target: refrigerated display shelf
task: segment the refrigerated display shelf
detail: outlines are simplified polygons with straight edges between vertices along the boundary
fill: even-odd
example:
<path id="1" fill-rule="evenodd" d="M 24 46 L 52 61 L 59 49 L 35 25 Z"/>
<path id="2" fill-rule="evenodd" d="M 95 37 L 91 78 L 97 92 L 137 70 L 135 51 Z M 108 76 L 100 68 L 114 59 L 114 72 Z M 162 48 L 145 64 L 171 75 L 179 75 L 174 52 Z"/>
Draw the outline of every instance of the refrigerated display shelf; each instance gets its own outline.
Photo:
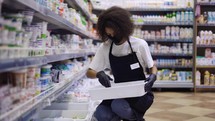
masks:
<path id="1" fill-rule="evenodd" d="M 134 25 L 141 26 L 193 26 L 193 23 L 160 23 L 154 22 L 156 23 L 151 22 L 153 23 L 138 23 Z"/>
<path id="2" fill-rule="evenodd" d="M 31 57 L 23 58 L 14 59 L 0 60 L 0 72 L 10 71 L 22 68 L 30 67 L 31 66 L 42 65 L 53 62 L 60 61 L 68 59 L 81 57 L 89 55 L 93 55 L 95 52 L 79 52 L 75 53 L 67 54 L 51 55 L 35 57 Z"/>
<path id="3" fill-rule="evenodd" d="M 197 48 L 215 48 L 215 45 L 197 45 Z"/>
<path id="4" fill-rule="evenodd" d="M 166 57 L 164 56 L 168 56 L 172 57 L 170 56 L 177 57 L 175 56 L 182 57 L 192 57 L 194 55 L 190 54 L 179 54 L 165 53 L 152 53 L 152 56 L 161 56 Z"/>
<path id="5" fill-rule="evenodd" d="M 192 81 L 177 81 L 165 80 L 167 81 L 162 80 L 158 80 L 154 83 L 153 87 L 156 88 L 193 88 L 193 84 Z"/>
<path id="6" fill-rule="evenodd" d="M 42 107 L 49 105 L 46 103 L 50 103 L 50 102 L 55 100 L 60 94 L 64 93 L 72 86 L 74 82 L 81 79 L 85 74 L 88 67 L 86 66 L 79 72 L 71 76 L 65 80 L 61 83 L 59 83 L 55 85 L 47 90 L 41 93 L 40 95 L 36 96 L 33 98 L 20 105 L 9 111 L 4 114 L 0 115 L 0 119 L 1 121 L 5 119 L 11 121 L 18 119 L 21 116 L 29 111 L 34 108 L 44 108 Z"/>
<path id="7" fill-rule="evenodd" d="M 186 68 L 190 68 L 191 70 L 192 66 L 183 66 L 169 65 L 158 65 L 155 67 L 160 68 L 181 68 L 185 69 Z"/>
<path id="8" fill-rule="evenodd" d="M 165 42 L 178 43 L 180 42 L 185 43 L 192 43 L 193 42 L 192 39 L 144 39 L 148 42 Z"/>
<path id="9" fill-rule="evenodd" d="M 197 88 L 201 89 L 199 88 L 210 89 L 215 89 L 215 84 L 214 86 L 210 85 L 196 85 L 196 89 Z"/>
<path id="10" fill-rule="evenodd" d="M 92 17 L 89 11 L 85 10 L 87 9 L 83 7 L 79 1 L 80 0 L 65 0 L 66 2 L 67 3 L 72 6 L 75 5 L 78 9 L 79 10 L 83 11 L 82 12 L 87 18 L 88 19 L 94 23 L 96 23 L 92 18 Z"/>
<path id="11" fill-rule="evenodd" d="M 207 69 L 212 68 L 210 69 L 215 68 L 215 65 L 204 65 L 206 66 L 201 65 L 197 65 L 196 68 L 201 68 L 205 69 L 203 68 Z"/>
<path id="12" fill-rule="evenodd" d="M 94 39 L 95 37 L 93 36 L 88 32 L 81 29 L 67 20 L 63 18 L 57 14 L 53 12 L 47 8 L 43 6 L 40 5 L 33 0 L 4 0 L 4 2 L 3 3 L 16 9 L 23 10 L 27 8 L 27 9 L 31 9 L 31 10 L 35 11 L 35 16 L 54 25 L 56 25 L 60 29 L 64 29 L 76 34 L 78 34 L 83 37 L 90 38 Z"/>

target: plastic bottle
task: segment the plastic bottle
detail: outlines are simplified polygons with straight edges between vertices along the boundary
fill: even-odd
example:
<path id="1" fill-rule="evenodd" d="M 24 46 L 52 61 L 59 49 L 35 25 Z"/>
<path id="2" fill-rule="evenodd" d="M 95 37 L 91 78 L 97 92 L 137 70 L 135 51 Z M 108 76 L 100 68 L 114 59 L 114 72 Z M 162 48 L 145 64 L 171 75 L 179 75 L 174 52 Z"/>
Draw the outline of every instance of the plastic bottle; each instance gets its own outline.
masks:
<path id="1" fill-rule="evenodd" d="M 185 14 L 182 10 L 181 15 L 180 23 L 181 21 L 182 23 L 185 22 Z"/>
<path id="2" fill-rule="evenodd" d="M 197 70 L 196 73 L 196 85 L 201 85 L 201 74 L 199 70 Z"/>
<path id="3" fill-rule="evenodd" d="M 180 22 L 180 18 L 181 18 L 180 12 L 177 12 L 176 15 L 176 22 L 179 23 Z"/>
<path id="4" fill-rule="evenodd" d="M 170 39 L 170 27 L 168 25 L 166 28 L 166 39 Z"/>
<path id="5" fill-rule="evenodd" d="M 193 12 L 191 11 L 189 11 L 189 22 L 192 23 L 193 21 Z"/>
<path id="6" fill-rule="evenodd" d="M 207 71 L 205 71 L 204 80 L 204 85 L 209 85 L 209 83 L 210 73 Z"/>
<path id="7" fill-rule="evenodd" d="M 174 11 L 172 14 L 172 22 L 174 22 L 175 24 L 176 20 L 176 13 Z"/>
<path id="8" fill-rule="evenodd" d="M 187 10 L 184 14 L 184 22 L 189 22 L 189 12 Z"/>
<path id="9" fill-rule="evenodd" d="M 208 16 L 207 12 L 204 12 L 204 21 L 208 22 L 206 21 L 208 21 Z"/>
<path id="10" fill-rule="evenodd" d="M 209 24 L 212 24 L 213 22 L 213 16 L 212 12 L 208 12 L 208 18 L 207 19 Z"/>
<path id="11" fill-rule="evenodd" d="M 209 84 L 212 86 L 215 85 L 214 81 L 215 83 L 215 78 L 213 74 L 210 75 L 210 79 L 209 82 L 210 80 Z"/>

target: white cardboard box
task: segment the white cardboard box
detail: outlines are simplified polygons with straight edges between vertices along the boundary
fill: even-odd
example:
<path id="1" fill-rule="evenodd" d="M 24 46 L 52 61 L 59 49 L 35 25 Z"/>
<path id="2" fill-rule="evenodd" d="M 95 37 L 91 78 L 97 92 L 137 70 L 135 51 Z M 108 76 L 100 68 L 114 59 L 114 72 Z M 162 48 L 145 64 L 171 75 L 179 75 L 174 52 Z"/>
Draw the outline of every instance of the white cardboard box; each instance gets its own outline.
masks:
<path id="1" fill-rule="evenodd" d="M 97 100 L 114 99 L 121 98 L 136 97 L 141 96 L 145 94 L 146 94 L 145 89 L 145 81 L 143 80 L 139 81 L 137 81 L 121 83 L 111 83 L 111 87 L 107 88 L 101 85 L 99 86 L 94 87 L 90 89 L 89 90 L 90 96 L 92 100 Z"/>

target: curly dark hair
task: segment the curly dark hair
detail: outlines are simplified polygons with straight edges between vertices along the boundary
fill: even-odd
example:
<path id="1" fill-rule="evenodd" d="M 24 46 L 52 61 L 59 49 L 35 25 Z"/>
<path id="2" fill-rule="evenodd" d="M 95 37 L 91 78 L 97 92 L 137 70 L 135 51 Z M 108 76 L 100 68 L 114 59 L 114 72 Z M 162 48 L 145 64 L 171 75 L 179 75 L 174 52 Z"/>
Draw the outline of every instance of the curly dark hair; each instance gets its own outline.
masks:
<path id="1" fill-rule="evenodd" d="M 114 35 L 118 36 L 120 38 L 124 38 L 128 39 L 129 37 L 133 32 L 134 25 L 133 24 L 130 18 L 131 16 L 131 14 L 126 10 L 122 8 L 115 6 L 112 7 L 102 12 L 99 16 L 97 24 L 97 31 L 98 35 L 102 40 L 103 41 L 107 41 L 109 39 L 105 31 L 106 26 L 107 27 L 113 29 L 114 33 Z"/>

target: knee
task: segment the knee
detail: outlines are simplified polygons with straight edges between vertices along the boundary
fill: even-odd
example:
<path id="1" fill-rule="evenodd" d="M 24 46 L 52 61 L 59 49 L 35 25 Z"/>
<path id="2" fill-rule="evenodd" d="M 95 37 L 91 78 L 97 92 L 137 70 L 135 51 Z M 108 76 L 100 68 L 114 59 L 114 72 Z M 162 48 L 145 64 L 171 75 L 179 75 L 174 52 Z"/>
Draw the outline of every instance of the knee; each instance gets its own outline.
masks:
<path id="1" fill-rule="evenodd" d="M 113 100 L 111 105 L 112 111 L 122 118 L 127 119 L 132 119 L 134 117 L 134 113 L 132 109 L 127 101 L 123 99 L 115 99 L 117 100 Z"/>
<path id="2" fill-rule="evenodd" d="M 110 121 L 112 119 L 112 115 L 105 110 L 105 107 L 101 106 L 100 106 L 98 107 L 97 107 L 96 111 L 94 113 L 94 118 L 98 120 L 96 121 Z"/>

